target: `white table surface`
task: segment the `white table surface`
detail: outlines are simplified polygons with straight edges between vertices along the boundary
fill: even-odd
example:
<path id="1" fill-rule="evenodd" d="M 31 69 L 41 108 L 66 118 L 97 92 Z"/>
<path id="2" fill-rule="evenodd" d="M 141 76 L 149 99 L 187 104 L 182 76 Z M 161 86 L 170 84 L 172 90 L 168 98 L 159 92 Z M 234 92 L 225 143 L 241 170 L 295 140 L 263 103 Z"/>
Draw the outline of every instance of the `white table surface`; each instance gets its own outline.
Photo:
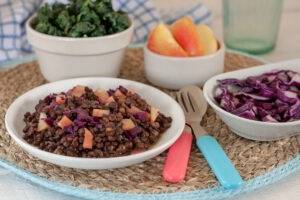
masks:
<path id="1" fill-rule="evenodd" d="M 277 46 L 275 50 L 268 54 L 260 56 L 260 57 L 269 61 L 276 61 L 300 57 L 300 27 L 299 23 L 300 17 L 300 0 L 285 0 L 284 8 Z M 54 192 L 31 184 L 17 177 L 13 174 L 0 168 L 0 200 L 75 200 L 79 200 L 79 199 Z M 255 192 L 234 198 L 233 200 L 255 200 L 259 199 L 266 200 L 300 200 L 300 172 L 298 172 L 277 183 L 261 189 Z M 202 0 L 213 10 L 214 18 L 212 26 L 218 36 L 222 36 L 221 4 L 221 0 Z M 180 0 L 173 0 L 178 1 Z"/>

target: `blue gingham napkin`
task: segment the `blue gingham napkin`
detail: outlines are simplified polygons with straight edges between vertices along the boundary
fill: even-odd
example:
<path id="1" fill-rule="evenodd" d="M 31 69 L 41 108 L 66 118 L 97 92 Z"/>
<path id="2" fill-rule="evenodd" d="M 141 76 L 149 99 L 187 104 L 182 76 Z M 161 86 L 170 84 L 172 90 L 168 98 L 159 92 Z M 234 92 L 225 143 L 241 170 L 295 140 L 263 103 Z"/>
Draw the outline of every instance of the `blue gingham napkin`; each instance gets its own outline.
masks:
<path id="1" fill-rule="evenodd" d="M 22 56 L 26 54 L 31 53 L 31 48 L 26 40 L 25 29 L 25 23 L 26 19 L 32 15 L 42 2 L 42 0 L 0 0 L 0 61 L 10 60 Z"/>
<path id="2" fill-rule="evenodd" d="M 0 0 L 0 62 L 17 58 L 32 53 L 31 47 L 26 40 L 25 25 L 26 20 L 32 15 L 43 2 L 43 0 Z M 128 13 L 134 20 L 135 27 L 133 40 L 133 44 L 136 44 L 144 42 L 151 28 L 161 21 L 165 21 L 166 23 L 170 23 L 180 17 L 186 15 L 192 17 L 196 23 L 209 23 L 211 20 L 211 13 L 209 9 L 201 4 L 200 2 L 196 4 L 190 9 L 184 11 L 177 16 L 173 14 L 169 16 L 162 16 L 156 8 L 152 0 L 113 0 L 113 5 L 116 10 L 120 9 Z M 51 3 L 56 0 L 47 0 Z M 66 2 L 66 0 L 58 0 L 62 2 Z"/>

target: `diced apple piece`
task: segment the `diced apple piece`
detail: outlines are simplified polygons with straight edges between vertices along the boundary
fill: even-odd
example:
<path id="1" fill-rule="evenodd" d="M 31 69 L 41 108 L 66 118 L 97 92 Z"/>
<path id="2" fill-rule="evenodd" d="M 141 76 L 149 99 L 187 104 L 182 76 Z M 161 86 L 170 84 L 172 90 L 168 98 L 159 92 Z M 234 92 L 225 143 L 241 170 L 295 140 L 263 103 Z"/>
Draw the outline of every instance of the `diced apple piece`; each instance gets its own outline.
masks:
<path id="1" fill-rule="evenodd" d="M 184 17 L 180 19 L 176 21 L 175 21 L 171 27 L 172 33 L 174 37 L 180 46 L 187 52 L 189 56 L 200 56 L 204 54 L 204 50 L 197 30 L 197 27 L 189 17 Z"/>
<path id="2" fill-rule="evenodd" d="M 109 97 L 108 93 L 104 90 L 100 89 L 97 90 L 93 93 L 98 97 L 99 101 L 101 101 L 103 103 L 107 102 L 106 101 Z"/>
<path id="3" fill-rule="evenodd" d="M 48 128 L 49 128 L 49 126 L 45 120 L 47 117 L 45 113 L 40 113 L 38 125 L 37 130 L 39 132 L 44 130 Z"/>
<path id="4" fill-rule="evenodd" d="M 93 109 L 92 114 L 92 116 L 97 117 L 103 117 L 105 115 L 109 115 L 110 113 L 110 111 L 108 110 L 97 109 Z"/>
<path id="5" fill-rule="evenodd" d="M 131 114 L 135 114 L 140 112 L 144 112 L 143 111 L 135 106 L 130 106 L 132 107 L 128 108 L 128 112 Z"/>
<path id="6" fill-rule="evenodd" d="M 155 122 L 155 121 L 159 114 L 159 110 L 156 108 L 155 107 L 151 107 L 150 114 L 150 120 L 151 122 Z"/>
<path id="7" fill-rule="evenodd" d="M 57 95 L 55 100 L 57 104 L 61 104 L 65 103 L 66 97 L 65 95 Z"/>
<path id="8" fill-rule="evenodd" d="M 93 143 L 93 134 L 86 128 L 84 128 L 84 132 L 85 130 L 84 134 L 83 147 L 83 148 L 88 149 L 92 149 Z"/>
<path id="9" fill-rule="evenodd" d="M 215 37 L 213 32 L 210 27 L 204 24 L 201 24 L 197 26 L 197 30 L 199 35 L 200 40 L 204 50 L 204 55 L 210 54 L 216 52 L 218 48 L 218 43 Z"/>
<path id="10" fill-rule="evenodd" d="M 135 118 L 139 119 L 145 121 L 143 120 L 148 120 L 150 118 L 150 114 L 149 113 L 144 111 L 140 109 L 135 106 L 131 106 L 130 108 L 127 108 L 127 110 L 130 114 L 134 115 Z"/>
<path id="11" fill-rule="evenodd" d="M 115 96 L 121 98 L 125 97 L 125 95 L 118 89 L 117 89 L 114 94 Z"/>
<path id="12" fill-rule="evenodd" d="M 112 97 L 114 96 L 110 96 L 108 99 L 107 98 L 105 102 L 107 106 L 109 104 L 112 102 L 115 102 L 114 98 Z"/>
<path id="13" fill-rule="evenodd" d="M 147 47 L 152 51 L 159 54 L 169 56 L 181 57 L 185 57 L 188 55 L 187 54 L 183 49 L 176 41 L 173 36 L 171 32 L 166 25 L 165 25 L 161 23 L 154 28 L 149 35 Z"/>
<path id="14" fill-rule="evenodd" d="M 65 127 L 72 125 L 73 122 L 66 116 L 64 115 L 61 119 L 57 124 L 59 127 L 63 129 Z"/>
<path id="15" fill-rule="evenodd" d="M 122 129 L 125 130 L 130 130 L 134 128 L 135 126 L 134 122 L 130 119 L 122 119 L 121 124 L 122 122 Z"/>
<path id="16" fill-rule="evenodd" d="M 85 92 L 85 87 L 80 85 L 76 86 L 71 90 L 71 95 L 78 97 L 81 97 Z"/>

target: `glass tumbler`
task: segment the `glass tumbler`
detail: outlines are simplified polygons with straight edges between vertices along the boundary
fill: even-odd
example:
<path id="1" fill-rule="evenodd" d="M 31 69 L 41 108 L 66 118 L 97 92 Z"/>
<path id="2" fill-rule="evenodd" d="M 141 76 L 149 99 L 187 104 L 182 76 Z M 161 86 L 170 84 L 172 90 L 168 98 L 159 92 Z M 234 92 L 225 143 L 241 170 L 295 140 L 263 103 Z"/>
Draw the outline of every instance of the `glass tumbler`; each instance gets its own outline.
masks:
<path id="1" fill-rule="evenodd" d="M 223 0 L 223 22 L 224 40 L 227 47 L 238 50 L 254 54 L 262 54 L 268 52 L 274 48 L 276 43 L 278 32 L 281 16 L 283 0 Z"/>

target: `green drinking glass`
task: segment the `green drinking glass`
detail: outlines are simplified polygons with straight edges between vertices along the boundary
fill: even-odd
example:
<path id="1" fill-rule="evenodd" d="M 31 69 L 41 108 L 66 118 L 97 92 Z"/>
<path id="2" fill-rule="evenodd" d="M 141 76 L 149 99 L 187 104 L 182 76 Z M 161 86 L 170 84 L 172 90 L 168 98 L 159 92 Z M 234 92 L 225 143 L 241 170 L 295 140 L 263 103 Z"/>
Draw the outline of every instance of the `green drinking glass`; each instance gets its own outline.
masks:
<path id="1" fill-rule="evenodd" d="M 233 49 L 243 51 L 248 53 L 257 54 L 261 54 L 266 53 L 272 50 L 275 46 L 277 38 L 280 21 L 281 17 L 283 0 L 223 0 L 223 26 L 224 40 L 227 47 Z"/>

